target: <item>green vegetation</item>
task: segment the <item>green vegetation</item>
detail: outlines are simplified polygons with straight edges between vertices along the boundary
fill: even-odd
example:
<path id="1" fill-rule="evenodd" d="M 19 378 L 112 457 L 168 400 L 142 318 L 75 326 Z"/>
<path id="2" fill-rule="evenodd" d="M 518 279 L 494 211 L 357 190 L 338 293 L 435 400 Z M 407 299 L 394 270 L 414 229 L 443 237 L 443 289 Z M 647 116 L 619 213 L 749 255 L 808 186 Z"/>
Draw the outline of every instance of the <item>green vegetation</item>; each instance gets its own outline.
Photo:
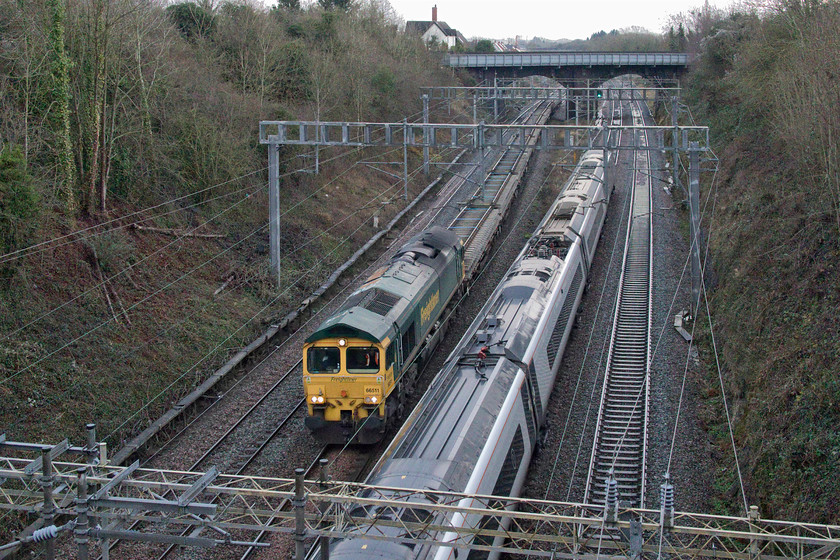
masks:
<path id="1" fill-rule="evenodd" d="M 840 306 L 840 109 L 840 2 L 783 0 L 760 13 L 700 11 L 678 18 L 698 59 L 689 78 L 690 103 L 699 122 L 710 123 L 720 159 L 711 236 L 711 255 L 717 286 L 710 298 L 716 334 L 723 343 L 724 376 L 749 503 L 759 505 L 763 516 L 840 523 L 837 502 L 840 491 L 840 379 L 837 368 L 840 345 L 837 311 Z M 717 499 L 721 508 L 740 512 L 740 500 L 715 370 L 709 377 L 707 424 L 718 442 L 721 492 Z"/>
<path id="2" fill-rule="evenodd" d="M 495 49 L 492 41 L 487 39 L 482 39 L 477 41 L 471 51 L 475 53 L 493 53 Z"/>
<path id="3" fill-rule="evenodd" d="M 285 0 L 269 9 L 256 2 L 133 2 L 126 0 L 37 1 L 0 0 L 0 108 L 0 403 L 0 424 L 11 439 L 36 440 L 67 436 L 78 441 L 85 422 L 95 421 L 114 448 L 181 397 L 268 324 L 289 311 L 372 234 L 371 215 L 377 211 L 384 222 L 402 207 L 402 191 L 389 176 L 353 165 L 359 158 L 381 156 L 381 152 L 323 151 L 320 176 L 290 172 L 311 163 L 312 153 L 289 149 L 282 151 L 282 288 L 275 288 L 268 270 L 267 239 L 266 151 L 258 142 L 258 121 L 271 119 L 396 121 L 420 109 L 420 86 L 457 84 L 419 39 L 402 34 L 387 5 L 376 1 L 307 3 Z M 415 165 L 420 153 L 412 148 L 409 159 Z"/>
<path id="4" fill-rule="evenodd" d="M 528 41 L 521 42 L 520 46 L 529 50 L 576 51 L 625 52 L 648 52 L 681 51 L 684 47 L 666 37 L 643 28 L 635 26 L 619 30 L 614 29 L 608 32 L 602 30 L 591 35 L 588 39 L 580 40 L 567 40 L 553 41 L 538 37 Z"/>
<path id="5" fill-rule="evenodd" d="M 36 226 L 36 219 L 39 213 L 39 195 L 34 187 L 32 177 L 28 174 L 22 150 L 19 146 L 8 146 L 0 151 L 0 254 L 5 254 L 13 252 L 24 246 L 30 239 Z M 13 270 L 13 265 L 6 265 L 1 267 L 5 275 Z"/>

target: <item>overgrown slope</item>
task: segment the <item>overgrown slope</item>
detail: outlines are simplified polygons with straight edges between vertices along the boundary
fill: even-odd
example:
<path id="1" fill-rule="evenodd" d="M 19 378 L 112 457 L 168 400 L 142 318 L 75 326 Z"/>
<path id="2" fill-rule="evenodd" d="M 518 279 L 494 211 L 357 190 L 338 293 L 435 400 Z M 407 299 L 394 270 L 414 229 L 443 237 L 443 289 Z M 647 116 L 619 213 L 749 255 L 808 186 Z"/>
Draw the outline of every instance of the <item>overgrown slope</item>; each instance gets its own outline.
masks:
<path id="1" fill-rule="evenodd" d="M 719 152 L 721 171 L 712 195 L 714 214 L 707 223 L 716 288 L 710 298 L 718 345 L 722 349 L 723 371 L 749 504 L 758 505 L 763 516 L 839 523 L 840 514 L 840 376 L 840 330 L 837 317 L 840 300 L 840 114 L 840 3 L 784 1 L 764 12 L 721 14 L 692 28 L 698 60 L 690 78 L 691 103 L 700 122 L 710 123 Z M 708 423 L 718 438 L 722 508 L 743 511 L 713 357 L 709 353 Z"/>

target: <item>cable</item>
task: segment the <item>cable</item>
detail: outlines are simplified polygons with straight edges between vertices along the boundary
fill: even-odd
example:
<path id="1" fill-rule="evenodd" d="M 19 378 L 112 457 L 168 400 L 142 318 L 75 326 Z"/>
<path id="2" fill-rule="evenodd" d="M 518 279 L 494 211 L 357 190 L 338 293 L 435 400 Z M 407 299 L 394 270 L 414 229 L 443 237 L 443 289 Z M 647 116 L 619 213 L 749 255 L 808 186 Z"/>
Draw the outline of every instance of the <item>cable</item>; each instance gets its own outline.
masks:
<path id="1" fill-rule="evenodd" d="M 555 457 L 555 460 L 545 489 L 544 499 L 547 499 L 559 460 L 559 456 L 571 419 L 572 412 L 576 398 L 582 379 L 591 344 L 594 337 L 595 328 L 606 293 L 606 283 L 604 283 L 599 299 L 594 318 L 591 324 L 589 336 L 570 405 L 569 409 Z M 618 245 L 618 236 L 615 237 L 607 269 L 606 276 L 608 278 L 613 266 Z M 622 214 L 626 213 L 629 197 L 627 197 Z"/>
<path id="2" fill-rule="evenodd" d="M 197 207 L 227 196 L 231 196 L 251 187 L 248 187 L 210 199 L 144 218 L 136 222 L 96 232 L 84 237 L 73 238 L 80 234 L 110 225 L 161 207 L 193 197 L 211 190 L 262 172 L 268 169 L 267 166 L 246 174 L 179 197 L 162 202 L 150 207 L 143 209 L 79 230 L 14 251 L 0 256 L 0 264 L 20 258 L 37 254 L 47 250 L 53 250 L 77 242 L 129 227 L 134 224 L 165 216 Z M 359 152 L 365 147 L 359 147 L 326 159 L 321 163 L 327 163 Z M 280 174 L 280 178 L 304 171 L 308 166 L 299 169 Z M 282 164 L 297 160 L 298 154 L 280 162 Z M 74 239 L 55 245 L 53 243 L 70 238 Z"/>
<path id="3" fill-rule="evenodd" d="M 268 309 L 277 301 L 321 265 L 327 262 L 329 256 L 336 252 L 342 246 L 357 233 L 360 229 L 366 225 L 366 221 L 364 221 L 321 259 L 302 274 L 267 304 L 263 307 L 230 335 L 218 344 L 160 392 L 131 415 L 121 424 L 110 433 L 105 439 L 109 439 L 112 435 L 121 429 L 129 422 L 147 408 L 170 389 L 178 382 L 191 372 L 211 356 L 219 349 L 254 320 Z"/>
<path id="4" fill-rule="evenodd" d="M 569 482 L 566 499 L 568 500 L 571 494 L 578 463 L 582 452 L 583 440 L 585 436 L 586 427 L 591 414 L 596 392 L 598 388 L 598 379 L 600 379 L 600 373 L 594 381 L 587 410 L 584 418 L 584 422 L 578 442 L 578 447 Z M 609 340 L 609 335 L 603 339 L 601 351 L 596 369 L 596 371 L 601 372 L 606 353 Z M 623 211 L 622 216 L 629 214 L 629 205 L 632 197 L 628 194 Z M 617 235 L 611 256 L 611 263 L 614 256 L 621 237 Z M 613 314 L 618 303 L 619 293 L 617 289 L 615 299 L 612 306 Z"/>
<path id="5" fill-rule="evenodd" d="M 538 197 L 542 189 L 549 179 L 554 171 L 554 167 L 551 168 L 537 191 L 503 240 L 500 243 L 496 250 L 476 276 L 470 285 L 470 288 L 475 285 L 489 268 L 509 239 Z M 466 298 L 470 291 L 468 288 L 456 303 L 455 302 L 448 314 L 440 323 L 444 324 L 447 322 Z M 353 440 L 355 436 L 363 429 L 364 424 L 372 417 L 368 416 L 359 427 L 354 434 L 342 448 L 330 464 L 330 467 L 336 461 L 347 448 Z M 401 381 L 402 377 L 406 374 L 410 367 L 419 358 L 419 353 L 410 364 L 403 364 L 403 370 L 394 382 L 395 385 Z"/>
<path id="6" fill-rule="evenodd" d="M 128 312 L 136 308 L 192 274 L 244 242 L 251 237 L 269 226 L 265 224 L 232 245 L 180 276 L 129 307 L 124 311 Z M 0 385 L 4 384 L 24 373 L 45 360 L 105 326 L 115 321 L 115 317 L 111 317 L 101 323 L 49 353 L 17 372 L 8 376 L 0 381 Z"/>
<path id="7" fill-rule="evenodd" d="M 168 332 L 181 325 L 201 312 L 207 309 L 211 302 L 207 302 L 202 308 L 183 318 L 177 322 L 168 326 L 150 338 L 143 344 L 136 346 L 129 351 L 122 354 L 117 358 L 122 362 L 134 355 L 140 350 L 144 348 L 154 341 L 159 339 Z M 395 186 L 391 186 L 386 190 L 376 195 L 373 200 L 380 198 L 385 195 L 390 191 L 394 190 Z M 70 391 L 79 386 L 84 380 L 80 380 L 73 385 L 61 393 L 65 395 Z M 351 212 L 342 222 L 354 215 Z M 334 177 L 330 182 L 336 181 L 338 177 Z M 299 246 L 292 254 L 301 248 Z"/>
<path id="8" fill-rule="evenodd" d="M 320 188 L 317 192 L 322 190 L 329 186 L 331 184 L 338 180 L 341 176 L 348 172 L 352 167 L 351 165 L 351 168 L 346 169 L 341 173 L 338 175 L 334 177 Z M 373 200 L 374 200 L 378 199 L 392 191 L 398 186 L 400 185 L 400 183 L 396 183 L 384 191 L 376 195 Z M 420 171 L 419 167 L 412 171 L 411 176 L 415 176 Z M 362 222 L 362 224 L 354 231 L 357 231 L 363 227 L 365 227 L 364 226 L 366 222 Z M 134 351 L 128 354 L 131 354 L 142 348 L 142 346 L 134 349 Z M 351 218 L 353 214 L 351 213 L 348 217 L 341 221 L 342 222 L 349 218 L 350 216 Z M 298 251 L 301 247 L 297 247 L 293 253 Z M 296 283 L 292 285 L 294 285 L 298 284 L 300 282 L 300 278 Z M 170 329 L 174 327 L 166 327 L 168 328 L 164 330 L 172 330 Z M 150 341 L 153 340 L 158 337 L 157 336 L 150 339 Z M 279 298 L 274 298 L 276 299 L 272 301 L 275 301 Z M 291 211 L 291 209 L 290 208 L 287 212 Z M 334 250 L 338 249 L 338 247 L 337 246 Z M 288 291 L 288 289 L 287 289 L 284 293 Z M 138 302 L 138 304 L 140 303 L 142 302 Z M 365 206 L 361 207 L 364 208 Z M 244 327 L 245 326 L 241 327 L 244 328 Z M 238 329 L 241 330 L 241 329 L 242 328 Z M 22 373 L 20 372 L 19 372 L 17 373 Z M 264 225 L 263 228 L 265 227 Z M 339 246 L 340 247 L 341 243 Z M 184 321 L 186 320 L 185 318 Z"/>
<path id="9" fill-rule="evenodd" d="M 180 242 L 186 237 L 232 209 L 232 207 L 215 215 L 198 226 L 179 236 L 138 261 L 128 266 L 108 279 L 100 282 L 62 304 L 44 313 L 15 330 L 5 334 L 0 340 L 6 340 L 88 294 L 102 287 L 132 270 L 172 246 Z M 305 201 L 322 191 L 338 178 L 348 172 L 354 166 L 351 166 L 292 207 L 294 209 Z M 262 185 L 246 196 L 247 198 L 266 187 Z M 282 177 L 288 176 L 297 171 L 292 171 L 280 176 Z M 331 161 L 352 152 L 326 160 Z M 286 211 L 280 217 L 285 216 L 290 211 Z M 234 204 L 235 207 L 243 201 Z M 397 149 L 385 153 L 386 155 Z M 355 152 L 361 151 L 358 147 Z"/>
<path id="10" fill-rule="evenodd" d="M 90 293 L 102 287 L 137 267 L 148 260 L 162 252 L 168 248 L 180 242 L 185 238 L 231 210 L 252 196 L 259 190 L 265 189 L 265 185 L 262 185 L 228 208 L 216 214 L 199 225 L 185 232 L 173 240 L 115 274 L 108 279 L 100 282 L 69 300 L 31 320 L 29 322 L 15 330 L 5 334 L 0 340 L 4 340 L 8 339 L 81 298 Z"/>
<path id="11" fill-rule="evenodd" d="M 146 208 L 79 230 L 54 238 L 47 240 L 4 254 L 0 256 L 0 264 L 26 256 L 66 245 L 66 243 L 54 247 L 50 246 L 38 251 L 32 251 L 34 249 L 93 230 L 133 217 L 138 215 L 203 193 L 224 185 L 237 181 L 264 171 L 269 168 L 265 167 L 233 179 L 228 180 L 195 192 L 162 202 L 150 207 Z M 96 233 L 82 239 L 87 239 L 126 227 L 127 224 L 119 227 Z M 203 201 L 174 211 L 179 211 L 188 209 L 210 201 Z M 150 216 L 139 221 L 146 221 L 158 216 Z M 167 212 L 159 216 L 167 215 L 172 212 Z M 79 240 L 73 239 L 71 243 Z"/>
<path id="12" fill-rule="evenodd" d="M 745 517 L 749 511 L 744 484 L 739 461 L 730 412 L 727 402 L 726 391 L 723 381 L 719 355 L 714 334 L 714 328 L 711 315 L 706 288 L 705 281 L 702 282 L 703 292 L 703 297 L 709 322 L 709 327 L 720 386 L 724 409 L 726 416 L 730 439 L 733 451 L 736 469 L 738 476 L 744 507 Z"/>

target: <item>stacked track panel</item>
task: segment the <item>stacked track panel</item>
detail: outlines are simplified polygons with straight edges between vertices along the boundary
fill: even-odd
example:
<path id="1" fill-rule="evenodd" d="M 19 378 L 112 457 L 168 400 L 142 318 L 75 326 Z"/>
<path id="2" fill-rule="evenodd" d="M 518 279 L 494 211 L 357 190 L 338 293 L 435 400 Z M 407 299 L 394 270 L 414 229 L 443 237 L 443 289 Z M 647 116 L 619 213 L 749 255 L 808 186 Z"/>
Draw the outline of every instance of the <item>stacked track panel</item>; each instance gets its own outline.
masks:
<path id="1" fill-rule="evenodd" d="M 477 270 L 485 255 L 491 241 L 505 215 L 516 190 L 527 159 L 537 138 L 526 138 L 524 150 L 518 134 L 514 134 L 505 139 L 510 146 L 505 149 L 493 165 L 482 185 L 478 187 L 470 202 L 464 207 L 448 228 L 461 237 L 465 246 L 465 267 L 468 278 Z M 544 124 L 548 119 L 553 106 L 549 103 L 540 103 L 524 117 L 525 122 Z"/>

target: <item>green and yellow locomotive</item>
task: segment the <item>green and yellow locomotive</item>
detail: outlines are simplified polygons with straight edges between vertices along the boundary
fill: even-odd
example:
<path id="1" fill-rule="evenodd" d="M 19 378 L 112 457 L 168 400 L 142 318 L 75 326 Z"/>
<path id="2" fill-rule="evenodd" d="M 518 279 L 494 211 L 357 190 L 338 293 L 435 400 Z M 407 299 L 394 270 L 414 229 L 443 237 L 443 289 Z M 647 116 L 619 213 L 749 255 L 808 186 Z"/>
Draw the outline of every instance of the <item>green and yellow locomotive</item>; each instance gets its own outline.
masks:
<path id="1" fill-rule="evenodd" d="M 440 316 L 460 287 L 464 273 L 464 251 L 460 238 L 445 228 L 433 227 L 412 239 L 396 253 L 388 263 L 368 278 L 364 285 L 351 295 L 337 312 L 323 323 L 307 340 L 303 352 L 303 376 L 308 412 L 305 424 L 319 440 L 329 443 L 373 443 L 379 441 L 387 428 L 403 412 L 405 397 L 412 391 L 419 363 L 426 359 L 446 330 Z"/>

